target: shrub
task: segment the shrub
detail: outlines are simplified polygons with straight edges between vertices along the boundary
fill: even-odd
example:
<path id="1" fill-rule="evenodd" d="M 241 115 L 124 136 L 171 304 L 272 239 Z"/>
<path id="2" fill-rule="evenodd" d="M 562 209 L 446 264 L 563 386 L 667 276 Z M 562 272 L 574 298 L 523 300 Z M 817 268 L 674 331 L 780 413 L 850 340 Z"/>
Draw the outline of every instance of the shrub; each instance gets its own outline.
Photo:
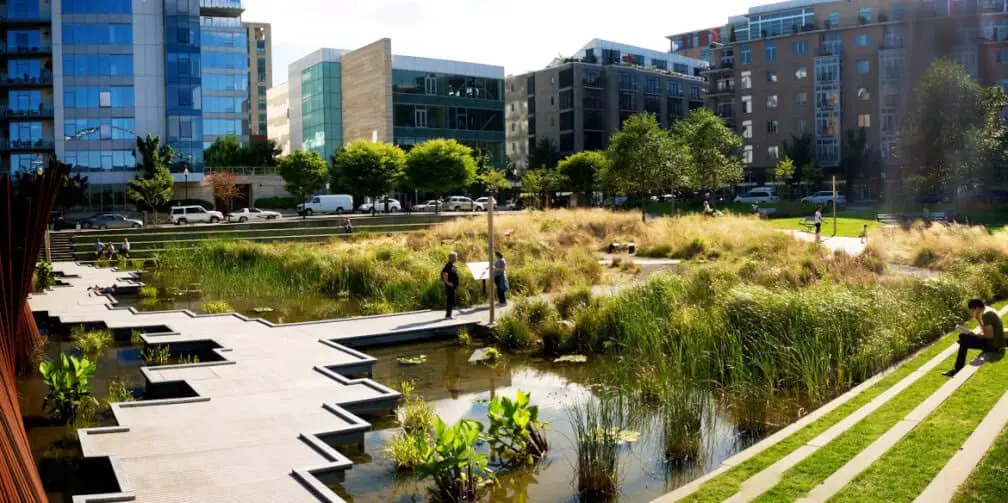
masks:
<path id="1" fill-rule="evenodd" d="M 79 358 L 61 352 L 59 362 L 42 361 L 39 368 L 43 383 L 47 386 L 48 390 L 43 402 L 43 407 L 53 417 L 68 424 L 73 423 L 78 414 L 78 408 L 86 401 L 91 398 L 91 384 L 90 379 L 94 375 L 96 368 L 95 364 L 85 358 Z"/>
<path id="2" fill-rule="evenodd" d="M 299 198 L 292 196 L 274 196 L 272 197 L 265 197 L 259 198 L 254 201 L 254 206 L 259 209 L 278 210 L 282 210 L 295 209 L 298 204 L 302 202 Z"/>
<path id="3" fill-rule="evenodd" d="M 35 291 L 40 292 L 53 287 L 56 281 L 54 276 L 52 264 L 44 260 L 40 260 L 36 265 L 34 276 L 34 283 Z"/>
<path id="4" fill-rule="evenodd" d="M 509 314 L 498 319 L 496 324 L 492 330 L 492 334 L 495 341 L 506 348 L 511 350 L 524 349 L 532 345 L 534 338 L 530 324 L 524 319 L 514 314 Z"/>
<path id="5" fill-rule="evenodd" d="M 537 331 L 549 323 L 556 321 L 561 318 L 556 308 L 546 300 L 542 299 L 523 299 L 516 303 L 512 310 L 511 315 L 515 318 L 525 321 L 532 331 Z"/>

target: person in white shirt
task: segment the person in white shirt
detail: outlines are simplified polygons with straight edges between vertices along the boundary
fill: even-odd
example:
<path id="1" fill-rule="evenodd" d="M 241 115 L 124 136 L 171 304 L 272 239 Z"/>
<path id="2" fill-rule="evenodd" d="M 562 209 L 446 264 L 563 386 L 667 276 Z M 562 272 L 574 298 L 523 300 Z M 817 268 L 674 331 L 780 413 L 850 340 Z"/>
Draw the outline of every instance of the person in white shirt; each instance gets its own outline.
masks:
<path id="1" fill-rule="evenodd" d="M 822 212 L 821 207 L 816 210 L 814 215 L 815 233 L 815 240 L 818 244 L 821 240 Z"/>

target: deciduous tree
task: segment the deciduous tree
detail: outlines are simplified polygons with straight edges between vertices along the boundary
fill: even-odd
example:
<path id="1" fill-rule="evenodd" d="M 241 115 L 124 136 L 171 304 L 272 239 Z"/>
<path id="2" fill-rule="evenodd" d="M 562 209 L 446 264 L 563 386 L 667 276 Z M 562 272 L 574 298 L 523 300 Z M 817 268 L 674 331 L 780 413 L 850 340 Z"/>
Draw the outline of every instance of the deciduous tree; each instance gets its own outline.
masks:
<path id="1" fill-rule="evenodd" d="M 229 202 L 233 199 L 241 199 L 245 195 L 238 189 L 237 184 L 238 179 L 237 175 L 230 171 L 222 170 L 215 171 L 205 176 L 200 185 L 210 188 L 214 198 L 221 201 Z"/>
<path id="2" fill-rule="evenodd" d="M 372 198 L 372 212 L 376 211 L 378 196 L 388 196 L 389 192 L 400 184 L 404 176 L 406 156 L 400 148 L 390 143 L 381 143 L 364 140 L 358 140 L 339 150 L 333 157 L 333 178 L 337 178 L 335 185 L 341 185 L 351 187 Z M 389 209 L 386 201 L 386 212 Z"/>
<path id="3" fill-rule="evenodd" d="M 204 164 L 209 167 L 235 167 L 245 164 L 245 150 L 237 136 L 233 135 L 229 135 L 216 138 L 212 144 L 204 151 Z"/>
<path id="4" fill-rule="evenodd" d="M 140 207 L 149 208 L 153 213 L 154 221 L 157 222 L 157 207 L 169 201 L 173 195 L 174 179 L 172 175 L 166 167 L 161 166 L 154 169 L 153 173 L 145 176 L 138 175 L 135 179 L 129 181 L 127 191 L 127 197 Z"/>
<path id="5" fill-rule="evenodd" d="M 177 153 L 174 148 L 166 143 L 162 144 L 158 136 L 148 135 L 144 138 L 137 136 L 136 143 L 136 149 L 138 154 L 139 168 L 143 175 L 148 176 L 153 176 L 158 167 L 168 167 L 176 158 Z"/>
<path id="6" fill-rule="evenodd" d="M 88 183 L 88 178 L 80 174 L 76 174 L 72 176 L 66 175 L 63 179 L 63 183 L 57 195 L 56 205 L 66 210 L 74 206 L 83 205 L 87 200 Z"/>
<path id="7" fill-rule="evenodd" d="M 695 185 L 689 148 L 681 140 L 671 137 L 660 125 L 653 114 L 644 112 L 629 117 L 623 124 L 622 128 L 613 135 L 607 153 L 609 163 L 599 176 L 599 181 L 614 192 L 620 192 L 636 197 L 641 205 L 642 220 L 646 220 L 646 207 L 649 196 Z"/>
<path id="8" fill-rule="evenodd" d="M 604 152 L 592 151 L 586 151 L 570 155 L 559 163 L 558 169 L 565 177 L 567 188 L 578 195 L 579 203 L 584 204 L 592 199 L 592 194 L 596 191 L 596 175 L 605 169 L 606 165 L 609 161 Z"/>
<path id="9" fill-rule="evenodd" d="M 695 171 L 697 188 L 715 190 L 723 185 L 741 181 L 743 175 L 742 158 L 742 139 L 740 135 L 726 126 L 723 120 L 707 108 L 700 108 L 693 111 L 686 120 L 677 122 L 673 128 L 674 134 L 682 139 L 688 149 Z"/>
<path id="10" fill-rule="evenodd" d="M 328 176 L 329 169 L 325 160 L 316 152 L 296 151 L 277 160 L 278 169 L 285 183 L 285 190 L 301 200 L 324 189 Z"/>
<path id="11" fill-rule="evenodd" d="M 476 163 L 472 156 L 472 149 L 452 139 L 432 139 L 416 146 L 406 155 L 406 172 L 410 185 L 419 190 L 434 193 L 439 200 L 445 192 L 468 186 L 474 181 L 476 174 Z"/>

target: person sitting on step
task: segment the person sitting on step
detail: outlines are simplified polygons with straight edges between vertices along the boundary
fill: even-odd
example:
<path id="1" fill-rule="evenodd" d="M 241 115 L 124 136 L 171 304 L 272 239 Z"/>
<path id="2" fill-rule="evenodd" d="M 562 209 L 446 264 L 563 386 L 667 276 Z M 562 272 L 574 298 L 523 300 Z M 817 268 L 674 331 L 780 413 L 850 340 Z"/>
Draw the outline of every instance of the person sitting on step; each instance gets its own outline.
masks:
<path id="1" fill-rule="evenodd" d="M 1003 352 L 1005 345 L 1004 331 L 1001 318 L 996 311 L 986 305 L 981 298 L 973 298 L 968 303 L 968 308 L 979 329 L 974 333 L 970 333 L 962 326 L 956 327 L 960 330 L 958 352 L 954 368 L 943 374 L 949 377 L 955 376 L 965 365 L 967 352 L 970 349 L 979 349 L 983 352 Z"/>

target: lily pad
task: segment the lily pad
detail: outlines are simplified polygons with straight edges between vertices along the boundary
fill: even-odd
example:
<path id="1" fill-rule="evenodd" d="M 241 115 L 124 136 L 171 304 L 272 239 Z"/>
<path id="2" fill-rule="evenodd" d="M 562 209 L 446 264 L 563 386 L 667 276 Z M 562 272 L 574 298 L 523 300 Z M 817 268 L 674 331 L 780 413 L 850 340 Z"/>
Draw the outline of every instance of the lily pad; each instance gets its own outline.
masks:
<path id="1" fill-rule="evenodd" d="M 424 353 L 420 355 L 399 357 L 397 360 L 400 365 L 419 365 L 424 363 L 427 361 L 427 357 Z"/>
<path id="2" fill-rule="evenodd" d="M 641 436 L 640 432 L 626 429 L 621 429 L 616 427 L 605 429 L 594 429 L 591 434 L 599 441 L 614 439 L 617 444 L 628 444 L 637 442 L 640 440 Z"/>
<path id="3" fill-rule="evenodd" d="M 274 310 L 273 308 L 269 307 L 255 307 L 251 310 L 256 313 L 264 313 L 273 312 Z"/>
<path id="4" fill-rule="evenodd" d="M 487 348 L 481 348 L 474 351 L 471 355 L 468 361 L 471 364 L 477 364 L 484 363 L 488 364 L 496 362 L 500 359 L 500 352 L 495 348 L 489 347 Z"/>
<path id="5" fill-rule="evenodd" d="M 553 360 L 554 363 L 583 363 L 587 362 L 587 357 L 584 355 L 565 355 L 560 357 Z"/>

